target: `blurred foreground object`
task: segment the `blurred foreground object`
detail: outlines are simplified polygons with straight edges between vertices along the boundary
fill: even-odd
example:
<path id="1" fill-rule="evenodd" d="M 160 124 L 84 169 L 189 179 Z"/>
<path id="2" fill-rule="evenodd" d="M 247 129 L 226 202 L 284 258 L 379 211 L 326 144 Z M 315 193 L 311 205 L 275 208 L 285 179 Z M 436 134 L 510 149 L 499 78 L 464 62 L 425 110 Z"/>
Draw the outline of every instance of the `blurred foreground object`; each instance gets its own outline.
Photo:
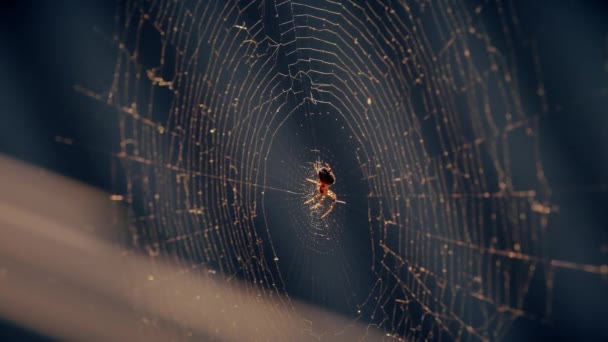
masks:
<path id="1" fill-rule="evenodd" d="M 346 318 L 282 297 L 271 298 L 258 296 L 258 286 L 240 282 L 203 269 L 188 271 L 172 265 L 155 263 L 126 249 L 120 240 L 122 225 L 116 219 L 122 210 L 112 196 L 40 169 L 0 156 L 0 316 L 21 325 L 56 338 L 74 340 L 139 340 L 154 341 L 215 339 L 220 340 L 299 340 L 327 338 L 333 340 L 380 339 L 381 335 L 368 326 L 360 326 Z M 285 310 L 279 303 L 291 300 L 296 310 Z M 315 317 L 314 328 L 307 319 Z"/>

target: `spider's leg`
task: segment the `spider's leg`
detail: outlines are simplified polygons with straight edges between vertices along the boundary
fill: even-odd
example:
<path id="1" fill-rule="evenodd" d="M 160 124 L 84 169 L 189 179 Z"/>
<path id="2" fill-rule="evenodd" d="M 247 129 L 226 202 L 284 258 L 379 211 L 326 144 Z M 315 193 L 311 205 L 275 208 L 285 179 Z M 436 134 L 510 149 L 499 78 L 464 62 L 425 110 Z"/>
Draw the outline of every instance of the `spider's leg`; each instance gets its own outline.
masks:
<path id="1" fill-rule="evenodd" d="M 316 194 L 308 200 L 304 202 L 304 204 L 308 204 L 315 201 L 320 195 L 321 194 Z"/>
<path id="2" fill-rule="evenodd" d="M 318 182 L 318 181 L 308 178 L 306 178 L 306 180 L 312 183 L 313 183 L 317 184 Z"/>
<path id="3" fill-rule="evenodd" d="M 333 209 L 337 201 L 337 197 L 335 193 L 333 191 L 329 190 L 327 192 L 327 196 L 331 197 L 332 201 L 332 202 L 329 208 L 321 217 L 321 219 L 323 219 L 329 215 L 329 214 Z"/>
<path id="4" fill-rule="evenodd" d="M 319 207 L 322 203 L 325 198 L 325 196 L 320 194 L 319 193 L 319 198 L 318 202 L 311 207 L 313 209 L 315 209 Z"/>

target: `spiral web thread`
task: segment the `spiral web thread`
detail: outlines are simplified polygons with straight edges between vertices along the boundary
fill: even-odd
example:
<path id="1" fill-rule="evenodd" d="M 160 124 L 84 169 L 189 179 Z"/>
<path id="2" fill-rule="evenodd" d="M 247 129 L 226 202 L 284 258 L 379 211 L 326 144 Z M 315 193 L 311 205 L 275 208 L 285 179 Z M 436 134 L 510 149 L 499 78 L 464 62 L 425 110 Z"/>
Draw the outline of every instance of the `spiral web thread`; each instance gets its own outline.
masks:
<path id="1" fill-rule="evenodd" d="M 544 245 L 548 220 L 553 213 L 550 187 L 544 176 L 538 145 L 538 119 L 547 111 L 542 83 L 535 89 L 522 89 L 515 50 L 521 33 L 515 12 L 502 0 L 460 3 L 452 1 L 250 1 L 134 1 L 118 7 L 116 40 L 118 52 L 113 82 L 107 95 L 93 95 L 118 109 L 121 139 L 118 157 L 124 166 L 126 182 L 123 198 L 134 211 L 130 233 L 133 245 L 153 257 L 175 259 L 186 272 L 203 272 L 245 279 L 248 289 L 259 296 L 260 311 L 287 309 L 298 317 L 289 297 L 273 239 L 273 224 L 266 219 L 275 209 L 264 201 L 270 191 L 284 197 L 293 211 L 307 213 L 296 223 L 305 229 L 314 222 L 306 205 L 310 160 L 299 160 L 280 183 L 267 162 L 287 121 L 299 118 L 321 140 L 317 111 L 339 121 L 340 136 L 349 145 L 368 192 L 365 200 L 372 264 L 357 266 L 374 275 L 375 283 L 352 311 L 355 318 L 383 330 L 389 338 L 452 340 L 486 340 L 500 338 L 516 318 L 542 319 L 550 317 L 554 270 L 561 267 L 606 276 L 608 267 L 550 259 Z M 528 310 L 526 301 L 533 278 L 540 277 L 546 301 L 543 310 Z M 274 338 L 272 322 L 260 329 L 260 339 Z M 331 217 L 331 226 L 345 235 L 339 215 Z M 224 319 L 229 320 L 233 302 L 227 301 Z M 276 295 L 285 295 L 278 305 L 270 300 Z M 320 142 L 306 141 L 308 148 Z"/>

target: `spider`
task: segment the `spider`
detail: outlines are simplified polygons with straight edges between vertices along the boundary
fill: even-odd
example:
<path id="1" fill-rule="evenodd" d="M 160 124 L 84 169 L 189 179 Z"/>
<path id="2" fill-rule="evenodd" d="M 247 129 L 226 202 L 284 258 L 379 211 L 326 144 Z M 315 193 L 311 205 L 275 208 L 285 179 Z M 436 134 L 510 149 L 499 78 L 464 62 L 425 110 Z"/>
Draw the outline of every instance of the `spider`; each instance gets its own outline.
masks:
<path id="1" fill-rule="evenodd" d="M 314 164 L 315 171 L 318 176 L 318 180 L 307 178 L 306 180 L 313 183 L 317 184 L 318 190 L 313 197 L 303 203 L 306 204 L 317 201 L 312 207 L 313 209 L 319 207 L 327 196 L 333 200 L 329 208 L 321 217 L 321 220 L 328 216 L 333 209 L 336 203 L 345 203 L 341 201 L 338 201 L 335 193 L 328 188 L 336 182 L 336 178 L 332 171 L 331 167 L 326 163 L 322 164 L 318 162 Z"/>

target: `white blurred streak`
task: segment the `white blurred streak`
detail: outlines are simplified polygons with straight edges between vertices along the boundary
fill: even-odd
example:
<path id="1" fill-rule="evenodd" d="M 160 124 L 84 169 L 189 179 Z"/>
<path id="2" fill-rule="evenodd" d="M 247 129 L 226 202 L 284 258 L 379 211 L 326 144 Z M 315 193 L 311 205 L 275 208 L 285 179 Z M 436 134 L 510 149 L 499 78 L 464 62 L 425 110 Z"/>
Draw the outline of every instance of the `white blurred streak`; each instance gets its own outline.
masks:
<path id="1" fill-rule="evenodd" d="M 158 341 L 213 338 L 224 340 L 377 340 L 383 337 L 373 329 L 315 307 L 288 299 L 254 285 L 225 280 L 221 275 L 213 275 L 201 269 L 187 269 L 135 254 L 122 248 L 116 232 L 111 232 L 121 223 L 116 221 L 118 204 L 110 201 L 110 196 L 69 180 L 0 156 L 0 277 L 0 316 L 48 335 L 69 340 Z"/>

